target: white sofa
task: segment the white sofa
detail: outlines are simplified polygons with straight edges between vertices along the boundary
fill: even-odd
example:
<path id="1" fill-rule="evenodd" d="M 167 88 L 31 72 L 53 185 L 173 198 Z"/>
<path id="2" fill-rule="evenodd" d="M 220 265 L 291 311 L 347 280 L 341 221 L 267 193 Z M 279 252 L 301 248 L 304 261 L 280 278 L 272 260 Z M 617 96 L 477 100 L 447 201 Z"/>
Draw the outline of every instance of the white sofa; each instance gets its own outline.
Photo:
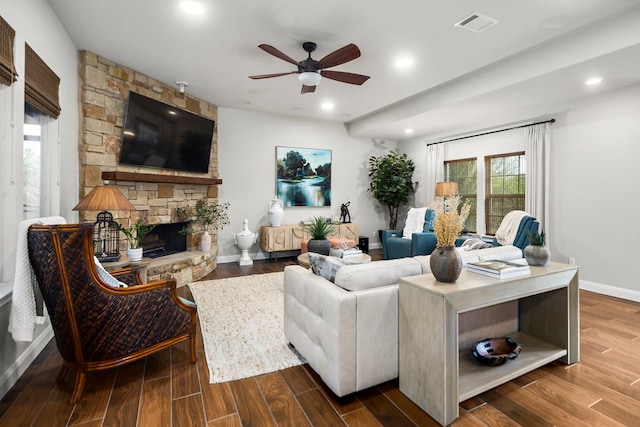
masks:
<path id="1" fill-rule="evenodd" d="M 390 260 L 377 261 L 365 264 L 345 265 L 336 272 L 335 284 L 300 266 L 287 266 L 284 271 L 284 331 L 288 340 L 307 361 L 311 367 L 337 396 L 341 397 L 398 377 L 398 281 L 403 277 L 430 273 L 429 261 L 430 255 Z M 508 260 L 522 258 L 522 250 L 513 246 L 503 246 L 462 252 L 463 263 L 489 259 Z"/>

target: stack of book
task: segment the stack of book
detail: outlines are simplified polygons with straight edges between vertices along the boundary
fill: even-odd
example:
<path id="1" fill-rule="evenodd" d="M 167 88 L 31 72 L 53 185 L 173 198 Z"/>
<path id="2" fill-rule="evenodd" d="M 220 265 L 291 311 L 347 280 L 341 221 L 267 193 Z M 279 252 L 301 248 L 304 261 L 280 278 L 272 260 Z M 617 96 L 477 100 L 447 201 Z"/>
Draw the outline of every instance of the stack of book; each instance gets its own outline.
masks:
<path id="1" fill-rule="evenodd" d="M 469 271 L 487 276 L 500 279 L 513 277 L 530 274 L 530 268 L 526 263 L 522 264 L 517 262 L 497 260 L 488 260 L 484 261 L 472 262 L 466 264 L 466 269 Z"/>
<path id="2" fill-rule="evenodd" d="M 331 251 L 330 255 L 342 258 L 347 258 L 362 257 L 363 251 L 357 248 L 342 249 L 334 248 L 335 249 L 331 249 Z"/>

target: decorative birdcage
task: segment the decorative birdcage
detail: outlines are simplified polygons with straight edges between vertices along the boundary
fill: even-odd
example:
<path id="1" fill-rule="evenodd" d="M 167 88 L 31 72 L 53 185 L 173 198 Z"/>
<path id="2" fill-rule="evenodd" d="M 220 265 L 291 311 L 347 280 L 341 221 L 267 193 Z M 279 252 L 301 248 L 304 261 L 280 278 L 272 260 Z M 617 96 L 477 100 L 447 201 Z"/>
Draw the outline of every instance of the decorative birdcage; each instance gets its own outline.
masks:
<path id="1" fill-rule="evenodd" d="M 111 213 L 106 211 L 98 213 L 94 227 L 93 238 L 94 252 L 99 261 L 104 262 L 109 262 L 118 261 L 120 257 L 119 248 L 119 241 L 120 227 L 118 223 L 114 221 Z"/>

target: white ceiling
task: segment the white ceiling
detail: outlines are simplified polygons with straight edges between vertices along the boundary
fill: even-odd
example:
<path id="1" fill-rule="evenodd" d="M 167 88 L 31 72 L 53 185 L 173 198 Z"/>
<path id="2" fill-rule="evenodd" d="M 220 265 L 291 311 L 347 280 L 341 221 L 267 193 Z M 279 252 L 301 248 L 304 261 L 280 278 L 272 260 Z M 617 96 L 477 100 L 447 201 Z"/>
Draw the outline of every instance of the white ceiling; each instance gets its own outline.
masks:
<path id="1" fill-rule="evenodd" d="M 344 122 L 352 136 L 399 140 L 422 135 L 428 138 L 464 131 L 547 116 L 562 110 L 573 98 L 640 83 L 640 0 L 372 0 L 325 0 L 319 3 L 296 0 L 201 0 L 206 10 L 202 16 L 188 16 L 179 8 L 179 0 L 48 0 L 78 47 L 93 52 L 169 84 L 179 81 L 188 81 L 187 92 L 220 106 Z M 259 80 L 248 79 L 249 75 L 294 71 L 295 67 L 257 48 L 260 43 L 270 44 L 297 61 L 307 58 L 301 46 L 305 40 L 319 44 L 313 56 L 317 60 L 348 43 L 356 43 L 363 56 L 333 69 L 372 76 L 360 87 L 324 79 L 314 92 L 302 95 L 295 75 Z M 478 34 L 453 26 L 473 13 L 480 13 L 498 20 L 498 24 Z M 404 55 L 414 57 L 414 67 L 399 71 L 393 63 Z M 596 73 L 605 79 L 599 88 L 586 88 L 582 82 Z M 335 110 L 326 113 L 319 107 L 324 100 L 334 102 Z M 406 128 L 414 129 L 413 135 L 404 134 Z"/>

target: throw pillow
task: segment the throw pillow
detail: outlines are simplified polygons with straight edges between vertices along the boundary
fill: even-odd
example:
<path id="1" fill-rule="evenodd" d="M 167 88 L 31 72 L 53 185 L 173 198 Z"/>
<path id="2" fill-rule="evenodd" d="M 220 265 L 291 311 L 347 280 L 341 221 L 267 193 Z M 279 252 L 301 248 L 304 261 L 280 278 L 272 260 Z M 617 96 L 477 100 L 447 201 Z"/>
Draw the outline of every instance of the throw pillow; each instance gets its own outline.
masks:
<path id="1" fill-rule="evenodd" d="M 308 254 L 311 267 L 313 273 L 322 277 L 334 283 L 337 271 L 344 265 L 349 264 L 340 258 L 322 255 L 317 253 L 309 252 Z"/>
<path id="2" fill-rule="evenodd" d="M 470 238 L 466 240 L 465 240 L 461 246 L 465 251 L 488 248 L 492 247 L 491 243 L 486 242 L 479 238 Z"/>
<path id="3" fill-rule="evenodd" d="M 102 281 L 109 286 L 115 288 L 125 288 L 129 286 L 125 283 L 119 281 L 108 272 L 101 264 L 98 259 L 94 255 L 94 260 L 97 272 Z"/>

